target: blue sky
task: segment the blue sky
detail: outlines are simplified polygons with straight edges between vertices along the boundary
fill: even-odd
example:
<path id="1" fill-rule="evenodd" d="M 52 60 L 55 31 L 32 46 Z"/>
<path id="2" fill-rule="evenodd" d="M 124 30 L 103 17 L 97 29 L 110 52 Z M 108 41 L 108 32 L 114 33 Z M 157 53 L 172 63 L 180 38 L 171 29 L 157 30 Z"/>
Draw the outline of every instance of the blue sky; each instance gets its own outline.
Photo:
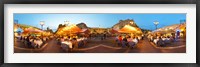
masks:
<path id="1" fill-rule="evenodd" d="M 44 29 L 46 29 L 46 27 L 50 27 L 52 29 L 57 29 L 58 25 L 60 24 L 64 24 L 64 21 L 68 21 L 72 24 L 77 24 L 83 22 L 89 27 L 98 27 L 109 28 L 115 24 L 119 22 L 119 20 L 133 19 L 135 22 L 140 28 L 154 30 L 155 28 L 154 24 L 153 23 L 154 21 L 158 21 L 159 23 L 158 28 L 162 28 L 161 27 L 170 25 L 175 24 L 179 24 L 180 22 L 180 20 L 185 20 L 186 18 L 186 14 L 14 14 L 14 20 L 18 20 L 18 23 L 23 24 L 31 25 L 36 27 L 41 28 L 40 24 L 40 21 L 45 21 Z"/>

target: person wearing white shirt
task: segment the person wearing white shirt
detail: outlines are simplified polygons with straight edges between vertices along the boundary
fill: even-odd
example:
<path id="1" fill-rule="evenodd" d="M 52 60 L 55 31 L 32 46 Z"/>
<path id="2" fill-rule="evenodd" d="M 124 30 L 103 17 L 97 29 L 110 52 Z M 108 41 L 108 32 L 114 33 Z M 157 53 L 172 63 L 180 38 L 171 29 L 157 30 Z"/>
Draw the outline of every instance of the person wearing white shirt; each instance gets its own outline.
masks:
<path id="1" fill-rule="evenodd" d="M 133 43 L 134 41 L 137 45 L 138 41 L 137 38 L 134 37 L 133 39 Z"/>
<path id="2" fill-rule="evenodd" d="M 132 39 L 130 36 L 128 36 L 127 41 L 129 42 L 133 41 L 133 37 Z"/>

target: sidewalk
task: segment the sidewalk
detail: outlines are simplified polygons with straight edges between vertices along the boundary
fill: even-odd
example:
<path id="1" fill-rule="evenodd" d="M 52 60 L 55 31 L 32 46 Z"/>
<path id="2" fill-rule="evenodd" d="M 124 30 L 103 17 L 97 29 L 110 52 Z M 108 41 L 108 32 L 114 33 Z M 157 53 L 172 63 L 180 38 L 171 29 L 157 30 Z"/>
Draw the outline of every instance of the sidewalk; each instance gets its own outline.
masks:
<path id="1" fill-rule="evenodd" d="M 27 46 L 23 43 L 21 42 L 23 41 L 18 41 L 14 40 L 14 46 L 22 48 L 27 48 Z"/>

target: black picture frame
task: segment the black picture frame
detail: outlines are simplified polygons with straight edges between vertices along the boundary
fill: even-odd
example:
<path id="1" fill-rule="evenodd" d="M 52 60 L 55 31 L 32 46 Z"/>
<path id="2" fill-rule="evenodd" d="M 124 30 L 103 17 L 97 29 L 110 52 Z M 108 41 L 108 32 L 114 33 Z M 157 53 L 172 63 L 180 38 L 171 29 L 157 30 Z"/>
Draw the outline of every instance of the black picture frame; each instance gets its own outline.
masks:
<path id="1" fill-rule="evenodd" d="M 116 67 L 120 66 L 125 67 L 131 67 L 135 66 L 144 67 L 197 67 L 200 62 L 199 61 L 199 57 L 198 57 L 200 53 L 198 52 L 200 52 L 198 48 L 200 47 L 198 44 L 198 40 L 199 36 L 197 35 L 197 51 L 196 55 L 197 61 L 195 65 L 195 63 L 191 64 L 190 63 L 180 64 L 174 63 L 176 64 L 158 64 L 160 63 L 152 64 L 123 64 L 119 63 L 111 64 L 103 63 L 105 64 L 45 64 L 40 64 L 36 63 L 32 64 L 24 64 L 8 63 L 4 63 L 4 45 L 7 45 L 5 44 L 4 43 L 4 9 L 4 4 L 195 4 L 197 5 L 197 31 L 196 29 L 198 35 L 198 31 L 200 27 L 198 27 L 199 26 L 200 26 L 198 22 L 199 22 L 198 18 L 199 14 L 199 6 L 198 8 L 200 1 L 198 0 L 0 0 L 0 32 L 1 30 L 0 37 L 0 44 L 1 42 L 0 49 L 0 65 L 3 67 L 36 67 L 40 66 L 45 67 L 64 67 L 68 66 L 71 67 L 71 66 L 76 67 L 83 67 L 81 66 L 91 67 L 95 66 L 96 67 L 104 67 L 102 66 L 109 67 L 111 66 Z"/>

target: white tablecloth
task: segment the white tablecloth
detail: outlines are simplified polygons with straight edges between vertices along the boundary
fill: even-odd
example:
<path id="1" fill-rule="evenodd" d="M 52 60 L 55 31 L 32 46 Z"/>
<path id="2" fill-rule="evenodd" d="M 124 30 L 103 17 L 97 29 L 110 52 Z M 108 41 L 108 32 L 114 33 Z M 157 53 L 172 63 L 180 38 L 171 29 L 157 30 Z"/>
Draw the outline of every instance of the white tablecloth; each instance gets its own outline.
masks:
<path id="1" fill-rule="evenodd" d="M 78 42 L 84 40 L 82 39 L 77 39 Z"/>
<path id="2" fill-rule="evenodd" d="M 167 40 L 165 39 L 167 38 L 162 38 L 163 41 Z"/>
<path id="3" fill-rule="evenodd" d="M 158 40 L 159 39 L 154 39 L 153 43 L 154 42 L 156 44 L 157 44 Z"/>
<path id="4" fill-rule="evenodd" d="M 38 48 L 40 48 L 43 42 L 40 40 L 35 40 L 34 43 L 38 45 Z"/>
<path id="5" fill-rule="evenodd" d="M 83 40 L 87 40 L 87 38 L 81 38 L 77 39 L 78 42 Z"/>
<path id="6" fill-rule="evenodd" d="M 134 41 L 137 45 L 138 41 L 137 39 L 133 39 L 133 43 Z"/>
<path id="7" fill-rule="evenodd" d="M 64 41 L 60 43 L 65 44 L 60 46 L 64 48 L 65 46 L 63 45 L 68 45 L 70 49 L 71 47 L 72 49 L 72 43 L 68 41 Z"/>
<path id="8" fill-rule="evenodd" d="M 30 39 L 30 42 L 33 42 L 33 39 Z"/>
<path id="9" fill-rule="evenodd" d="M 43 38 L 43 39 L 45 42 L 47 38 Z"/>
<path id="10" fill-rule="evenodd" d="M 139 36 L 138 39 L 141 40 L 143 38 Z"/>

